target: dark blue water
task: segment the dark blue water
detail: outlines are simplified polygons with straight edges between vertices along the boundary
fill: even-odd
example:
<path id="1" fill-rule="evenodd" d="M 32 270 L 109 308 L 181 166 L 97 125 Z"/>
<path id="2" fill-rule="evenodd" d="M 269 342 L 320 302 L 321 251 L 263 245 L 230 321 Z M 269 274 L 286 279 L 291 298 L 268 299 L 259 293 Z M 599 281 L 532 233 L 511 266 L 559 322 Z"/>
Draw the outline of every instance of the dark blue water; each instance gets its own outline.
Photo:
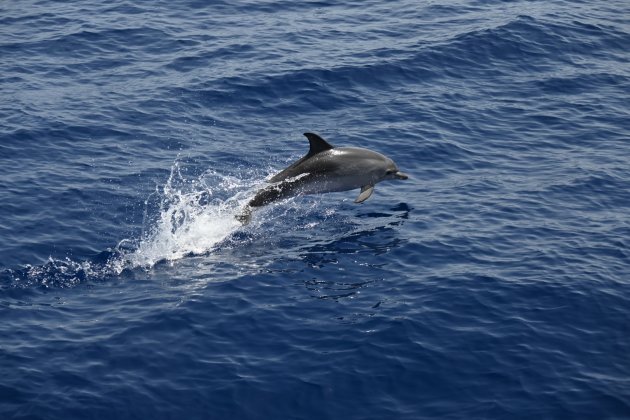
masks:
<path id="1" fill-rule="evenodd" d="M 45 0 L 1 3 L 0 11 L 0 419 L 619 419 L 630 418 L 630 8 L 628 1 L 303 1 L 60 2 Z M 264 180 L 307 152 L 306 131 L 315 131 L 335 145 L 366 147 L 390 156 L 411 179 L 379 183 L 373 196 L 361 206 L 353 203 L 358 191 L 294 198 L 256 212 L 250 225 L 242 228 L 233 217 Z"/>

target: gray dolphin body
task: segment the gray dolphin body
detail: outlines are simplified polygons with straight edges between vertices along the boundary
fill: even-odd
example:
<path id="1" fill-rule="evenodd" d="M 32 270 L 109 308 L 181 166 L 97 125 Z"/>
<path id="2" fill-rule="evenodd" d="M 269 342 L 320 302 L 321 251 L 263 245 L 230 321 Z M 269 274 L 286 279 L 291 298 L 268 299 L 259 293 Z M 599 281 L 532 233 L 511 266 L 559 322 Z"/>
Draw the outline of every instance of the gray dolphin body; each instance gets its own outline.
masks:
<path id="1" fill-rule="evenodd" d="M 258 191 L 253 199 L 249 201 L 242 214 L 236 218 L 244 224 L 248 223 L 251 217 L 251 213 L 254 208 L 263 206 L 282 199 L 298 195 L 343 191 L 360 188 L 361 191 L 355 202 L 360 203 L 368 199 L 374 191 L 374 184 L 387 179 L 408 179 L 407 175 L 399 171 L 394 162 L 389 158 L 379 153 L 367 149 L 350 147 L 334 147 L 316 134 L 310 133 L 304 133 L 311 145 L 308 154 L 271 178 L 269 182 L 273 184 Z"/>

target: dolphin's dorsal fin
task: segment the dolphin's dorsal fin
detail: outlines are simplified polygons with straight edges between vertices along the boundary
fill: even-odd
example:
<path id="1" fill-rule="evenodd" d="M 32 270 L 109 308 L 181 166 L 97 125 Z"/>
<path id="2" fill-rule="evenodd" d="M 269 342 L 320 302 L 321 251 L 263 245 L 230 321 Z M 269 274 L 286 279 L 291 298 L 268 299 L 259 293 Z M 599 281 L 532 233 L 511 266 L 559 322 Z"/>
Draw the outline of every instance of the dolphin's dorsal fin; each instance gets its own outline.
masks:
<path id="1" fill-rule="evenodd" d="M 335 148 L 325 140 L 318 135 L 313 133 L 303 133 L 308 138 L 310 145 L 310 149 L 308 153 L 309 157 L 318 153 Z"/>
<path id="2" fill-rule="evenodd" d="M 309 152 L 299 160 L 284 170 L 269 179 L 271 183 L 279 182 L 298 175 L 302 172 L 295 169 L 301 165 L 301 164 L 319 153 L 335 148 L 318 135 L 313 133 L 303 133 L 308 138 L 310 145 Z"/>

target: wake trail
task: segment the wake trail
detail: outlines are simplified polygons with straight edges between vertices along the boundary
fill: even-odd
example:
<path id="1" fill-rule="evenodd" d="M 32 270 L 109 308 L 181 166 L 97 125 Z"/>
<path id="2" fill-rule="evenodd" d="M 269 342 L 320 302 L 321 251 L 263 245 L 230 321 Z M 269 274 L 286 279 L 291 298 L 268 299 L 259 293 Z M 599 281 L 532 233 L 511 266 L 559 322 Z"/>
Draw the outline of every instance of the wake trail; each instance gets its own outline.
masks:
<path id="1" fill-rule="evenodd" d="M 61 259 L 50 259 L 42 265 L 28 265 L 18 269 L 6 269 L 0 272 L 0 288 L 22 288 L 34 286 L 53 287 L 72 287 L 81 283 L 118 276 L 127 270 L 149 269 L 161 262 L 172 262 L 191 255 L 207 254 L 229 238 L 243 226 L 235 217 L 241 214 L 247 202 L 259 186 L 264 183 L 265 174 L 259 174 L 247 180 L 209 170 L 192 179 L 185 179 L 180 170 L 180 162 L 176 161 L 165 184 L 159 187 L 146 199 L 141 233 L 138 238 L 123 239 L 114 248 L 100 253 L 92 259 L 77 261 L 69 258 Z"/>

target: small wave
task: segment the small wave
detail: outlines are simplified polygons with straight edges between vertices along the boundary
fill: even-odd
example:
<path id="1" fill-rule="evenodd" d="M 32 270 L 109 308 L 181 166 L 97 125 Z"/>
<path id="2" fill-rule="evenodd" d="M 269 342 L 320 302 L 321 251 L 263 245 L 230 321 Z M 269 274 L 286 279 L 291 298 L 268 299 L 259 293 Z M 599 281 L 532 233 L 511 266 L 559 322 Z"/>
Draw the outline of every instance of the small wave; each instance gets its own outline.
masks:
<path id="1" fill-rule="evenodd" d="M 69 259 L 61 260 L 57 260 L 50 258 L 48 262 L 42 265 L 36 266 L 28 265 L 24 268 L 15 270 L 11 269 L 6 270 L 0 274 L 0 288 L 14 288 L 12 287 L 25 288 L 39 286 L 45 288 L 64 288 L 73 287 L 84 282 L 89 279 L 102 278 L 104 267 L 98 264 L 94 264 L 88 261 L 73 261 Z"/>

